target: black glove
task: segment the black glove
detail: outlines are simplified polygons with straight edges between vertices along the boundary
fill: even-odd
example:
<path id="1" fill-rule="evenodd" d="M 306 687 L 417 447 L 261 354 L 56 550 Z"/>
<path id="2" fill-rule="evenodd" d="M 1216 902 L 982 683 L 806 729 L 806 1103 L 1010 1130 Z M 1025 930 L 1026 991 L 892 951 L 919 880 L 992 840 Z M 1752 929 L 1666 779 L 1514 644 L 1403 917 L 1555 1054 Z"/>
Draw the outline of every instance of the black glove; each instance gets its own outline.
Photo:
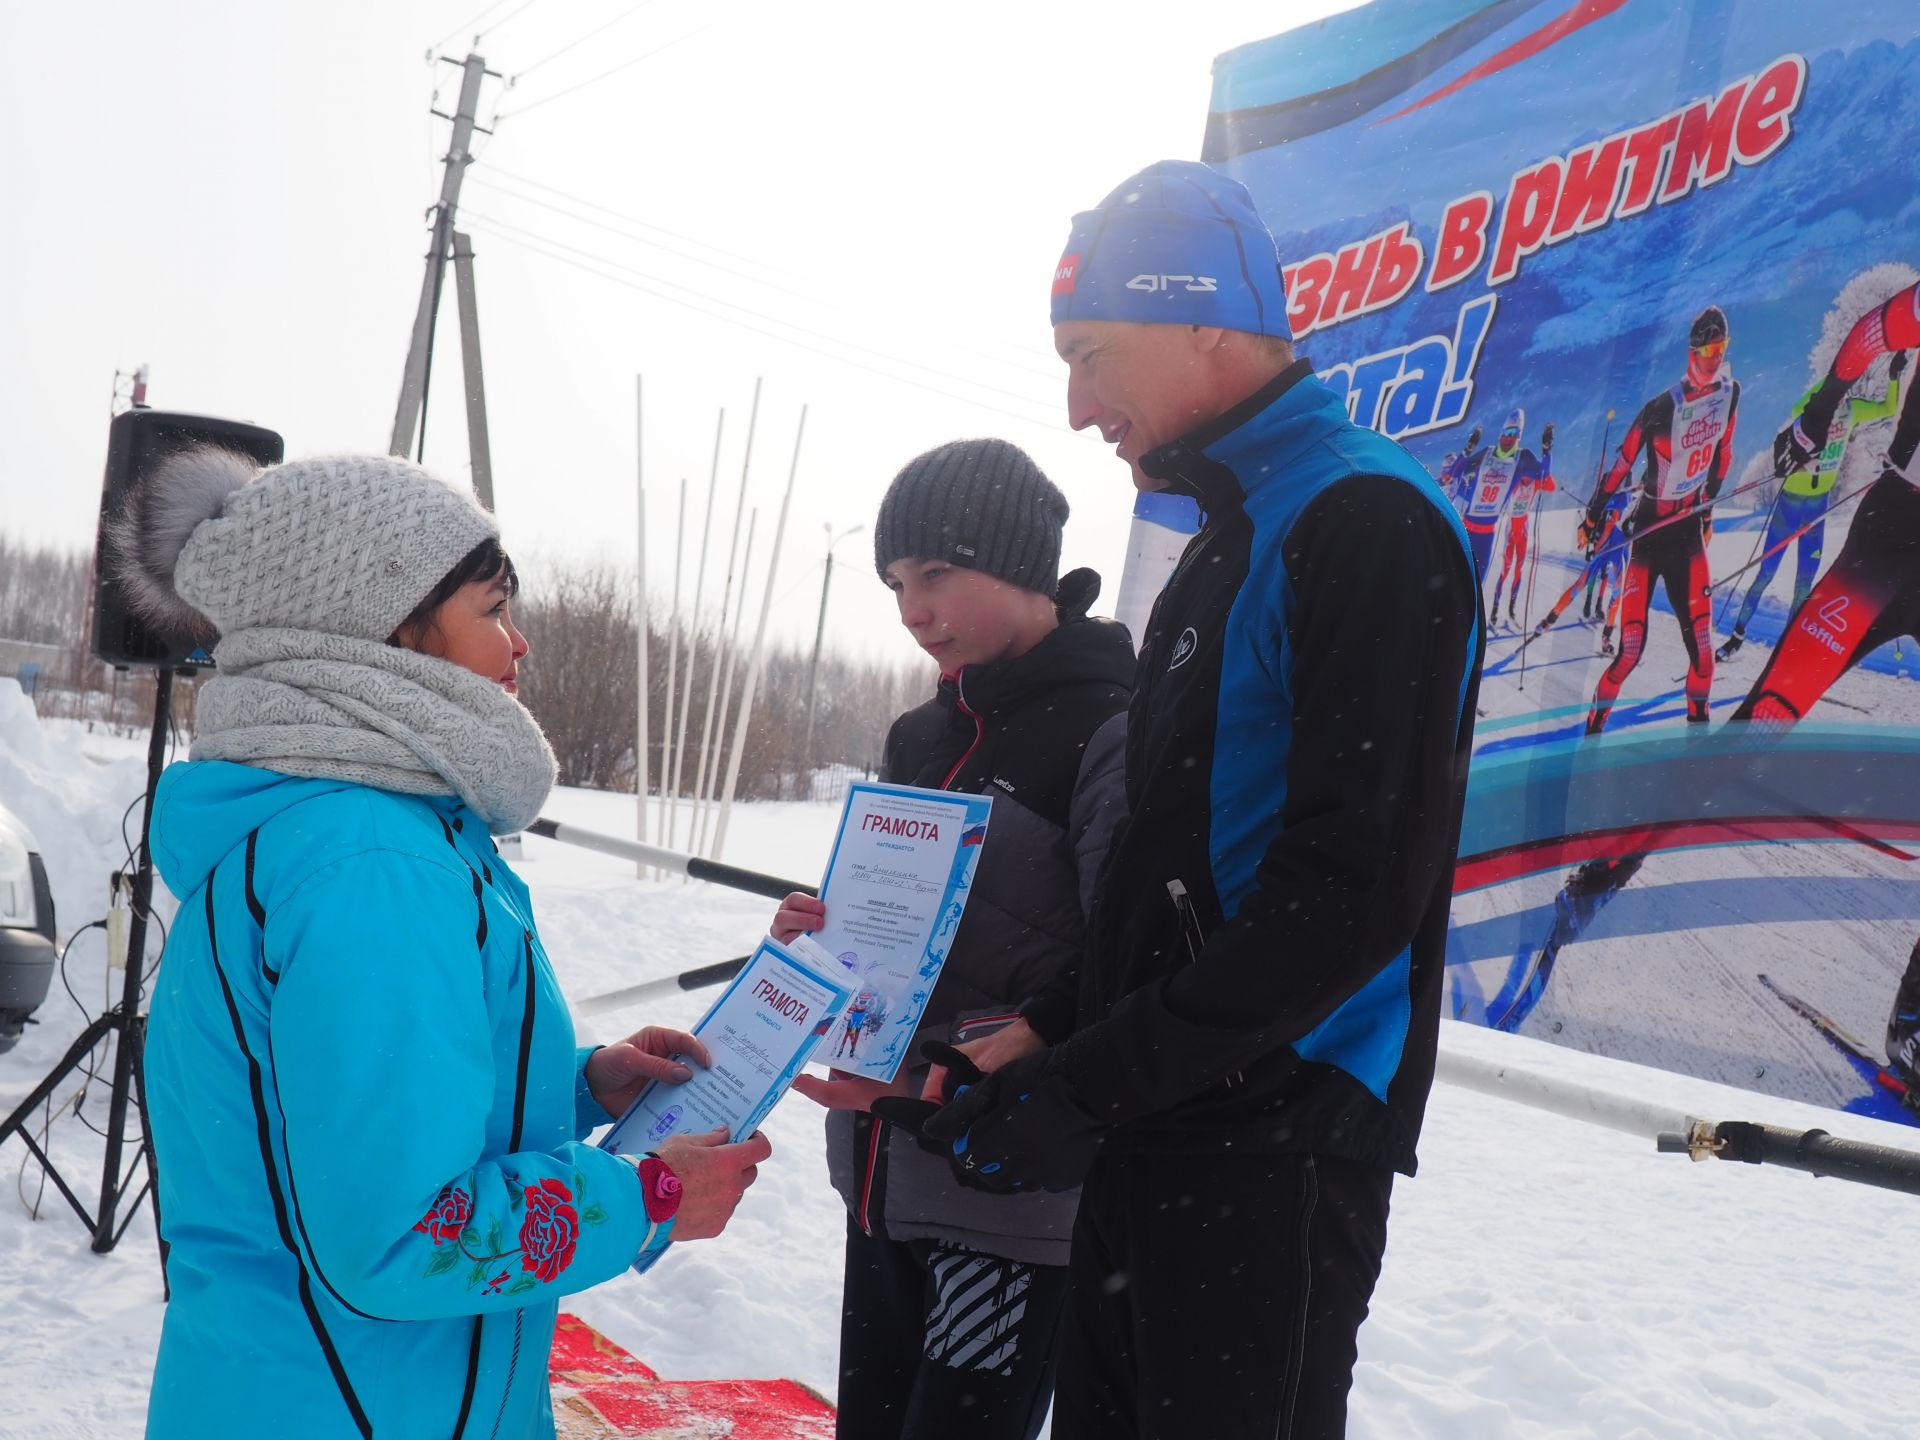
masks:
<path id="1" fill-rule="evenodd" d="M 924 1122 L 944 1108 L 942 1103 L 904 1096 L 889 1096 L 876 1100 L 871 1107 L 871 1113 L 900 1127 L 911 1135 L 922 1150 L 937 1156 L 946 1156 L 952 1151 L 948 1141 L 931 1139 L 924 1132 Z M 985 1078 L 985 1073 L 965 1054 L 953 1046 L 941 1042 L 929 1041 L 921 1045 L 922 1058 L 947 1069 L 947 1088 L 951 1093 L 975 1085 Z"/>
<path id="2" fill-rule="evenodd" d="M 1543 429 L 1541 437 L 1541 446 L 1543 453 L 1550 454 L 1553 447 L 1555 432 L 1554 422 L 1547 422 Z"/>
<path id="3" fill-rule="evenodd" d="M 1819 452 L 1825 441 L 1815 441 L 1804 427 L 1804 415 L 1782 429 L 1775 438 L 1773 444 L 1774 475 L 1781 477 L 1793 474 L 1805 469 Z M 1824 426 L 1820 432 L 1824 438 Z"/>
<path id="4" fill-rule="evenodd" d="M 1910 352 L 1906 350 L 1901 350 L 1895 352 L 1889 364 L 1889 380 L 1898 380 L 1907 367 L 1910 357 Z"/>
<path id="5" fill-rule="evenodd" d="M 1482 437 L 1482 429 L 1477 425 L 1472 428 L 1467 438 L 1462 457 L 1478 448 Z"/>
<path id="6" fill-rule="evenodd" d="M 1053 1051 L 1043 1051 L 1012 1063 L 974 1083 L 964 1085 L 944 1107 L 896 1096 L 874 1101 L 871 1112 L 904 1128 L 926 1141 L 944 1145 L 959 1183 L 993 1193 L 1070 1190 L 1080 1184 L 1106 1131 L 1071 1094 Z M 922 1052 L 947 1064 L 931 1045 Z"/>

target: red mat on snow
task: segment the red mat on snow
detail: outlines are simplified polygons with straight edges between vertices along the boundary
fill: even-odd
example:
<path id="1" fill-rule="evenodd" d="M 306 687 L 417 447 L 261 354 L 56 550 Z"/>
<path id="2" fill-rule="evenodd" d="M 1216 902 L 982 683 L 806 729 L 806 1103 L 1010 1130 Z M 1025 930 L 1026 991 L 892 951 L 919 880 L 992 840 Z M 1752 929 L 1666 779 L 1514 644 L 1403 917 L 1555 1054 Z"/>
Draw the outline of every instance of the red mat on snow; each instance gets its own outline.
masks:
<path id="1" fill-rule="evenodd" d="M 732 1440 L 832 1440 L 835 1409 L 816 1393 L 792 1380 L 667 1381 L 584 1321 L 563 1312 L 558 1319 L 550 1366 L 557 1431 L 562 1440 L 702 1440 L 706 1437 L 728 1437 Z"/>

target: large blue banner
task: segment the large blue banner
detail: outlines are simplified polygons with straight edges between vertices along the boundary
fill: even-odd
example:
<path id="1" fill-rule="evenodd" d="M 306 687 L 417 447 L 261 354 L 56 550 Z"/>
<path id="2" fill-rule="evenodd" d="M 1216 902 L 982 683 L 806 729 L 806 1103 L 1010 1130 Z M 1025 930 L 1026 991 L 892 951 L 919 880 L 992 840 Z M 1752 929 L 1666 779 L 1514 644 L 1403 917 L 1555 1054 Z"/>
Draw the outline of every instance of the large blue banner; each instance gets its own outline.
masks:
<path id="1" fill-rule="evenodd" d="M 1491 630 L 1448 961 L 1454 1016 L 1782 1095 L 1920 1123 L 1898 1052 L 1920 1013 L 1920 408 L 1905 397 L 1920 317 L 1920 6 L 1897 0 L 1818 6 L 1751 0 L 1378 0 L 1360 10 L 1231 51 L 1218 59 L 1203 157 L 1247 183 L 1279 240 L 1296 343 L 1362 422 L 1400 439 L 1448 485 L 1474 540 Z"/>

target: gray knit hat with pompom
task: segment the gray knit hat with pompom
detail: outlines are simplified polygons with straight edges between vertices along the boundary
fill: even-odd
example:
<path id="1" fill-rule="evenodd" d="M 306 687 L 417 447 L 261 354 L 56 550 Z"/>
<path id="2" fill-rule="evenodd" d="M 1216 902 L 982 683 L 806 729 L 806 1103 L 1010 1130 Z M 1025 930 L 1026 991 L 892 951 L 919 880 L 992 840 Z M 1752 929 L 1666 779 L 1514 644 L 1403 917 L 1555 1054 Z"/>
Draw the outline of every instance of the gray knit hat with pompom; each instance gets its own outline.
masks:
<path id="1" fill-rule="evenodd" d="M 440 581 L 475 547 L 499 533 L 497 522 L 472 496 L 402 459 L 348 454 L 292 461 L 265 468 L 225 448 L 199 447 L 169 457 L 148 474 L 108 533 L 117 568 L 134 606 L 151 622 L 199 636 L 258 628 L 292 628 L 384 642 Z"/>

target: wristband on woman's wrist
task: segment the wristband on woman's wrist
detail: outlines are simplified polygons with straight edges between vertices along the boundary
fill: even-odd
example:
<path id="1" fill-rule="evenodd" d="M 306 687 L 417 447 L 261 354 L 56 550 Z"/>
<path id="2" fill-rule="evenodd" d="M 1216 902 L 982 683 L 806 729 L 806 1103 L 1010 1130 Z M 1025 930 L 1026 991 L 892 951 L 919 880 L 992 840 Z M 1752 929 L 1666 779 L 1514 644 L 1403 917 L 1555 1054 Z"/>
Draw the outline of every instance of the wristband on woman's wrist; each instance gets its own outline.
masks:
<path id="1" fill-rule="evenodd" d="M 648 1223 L 648 1230 L 641 1247 L 643 1253 L 657 1243 L 664 1244 L 680 1205 L 682 1196 L 682 1184 L 669 1164 L 655 1152 L 648 1152 L 636 1162 L 636 1171 L 642 1191 L 644 1209 Z"/>

